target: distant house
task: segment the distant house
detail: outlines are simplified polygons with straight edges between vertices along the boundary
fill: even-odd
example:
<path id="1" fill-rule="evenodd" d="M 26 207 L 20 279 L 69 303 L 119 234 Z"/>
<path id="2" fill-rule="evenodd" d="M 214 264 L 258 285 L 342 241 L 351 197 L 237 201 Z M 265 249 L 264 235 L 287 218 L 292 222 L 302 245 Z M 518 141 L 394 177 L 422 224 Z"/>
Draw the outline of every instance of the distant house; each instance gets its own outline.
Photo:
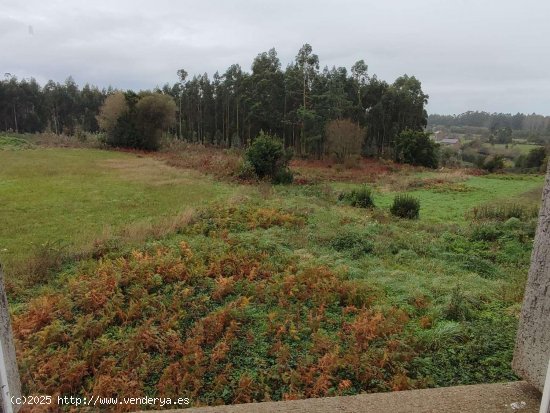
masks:
<path id="1" fill-rule="evenodd" d="M 432 138 L 436 141 L 440 141 L 442 139 L 446 137 L 443 131 L 437 130 L 439 131 L 435 131 L 432 135 Z"/>
<path id="2" fill-rule="evenodd" d="M 434 141 L 443 145 L 450 146 L 454 146 L 458 147 L 460 144 L 460 140 L 458 139 L 459 138 L 449 137 L 445 131 L 438 130 L 431 134 L 431 137 Z"/>
<path id="3" fill-rule="evenodd" d="M 457 145 L 460 143 L 459 139 L 455 138 L 445 138 L 438 141 L 438 142 L 444 145 L 453 145 L 451 146 Z"/>

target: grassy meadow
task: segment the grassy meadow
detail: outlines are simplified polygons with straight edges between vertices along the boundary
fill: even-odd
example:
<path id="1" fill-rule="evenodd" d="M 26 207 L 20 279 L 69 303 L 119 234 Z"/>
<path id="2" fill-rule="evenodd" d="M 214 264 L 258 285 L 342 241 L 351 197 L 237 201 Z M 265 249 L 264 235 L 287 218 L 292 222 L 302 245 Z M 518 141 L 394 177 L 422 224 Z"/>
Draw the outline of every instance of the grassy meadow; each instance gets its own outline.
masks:
<path id="1" fill-rule="evenodd" d="M 150 157 L 126 153 L 91 149 L 48 148 L 27 150 L 0 150 L 0 198 L 2 205 L 0 233 L 0 259 L 8 266 L 12 265 L 18 266 L 37 250 L 45 246 L 73 250 L 83 247 L 105 232 L 116 232 L 131 223 L 134 228 L 172 216 L 186 209 L 229 195 L 236 190 L 233 186 L 215 181 L 195 171 L 176 169 Z"/>
<path id="2" fill-rule="evenodd" d="M 186 168 L 183 154 L 171 157 L 88 149 L 26 147 L 19 144 L 17 149 L 0 150 L 0 258 L 6 263 L 20 371 L 26 394 L 189 397 L 196 406 L 337 395 L 512 380 L 516 379 L 510 367 L 517 320 L 527 274 L 543 177 L 539 175 L 471 174 L 464 170 L 429 171 L 367 162 L 349 171 L 299 161 L 295 185 L 242 184 Z M 29 278 L 24 263 L 53 251 L 36 246 L 65 244 L 68 252 L 56 265 Z M 409 193 L 420 200 L 420 219 L 411 221 L 391 216 L 388 208 L 397 193 Z M 375 209 L 356 208 L 339 201 L 339 194 L 366 185 L 372 189 Z"/>

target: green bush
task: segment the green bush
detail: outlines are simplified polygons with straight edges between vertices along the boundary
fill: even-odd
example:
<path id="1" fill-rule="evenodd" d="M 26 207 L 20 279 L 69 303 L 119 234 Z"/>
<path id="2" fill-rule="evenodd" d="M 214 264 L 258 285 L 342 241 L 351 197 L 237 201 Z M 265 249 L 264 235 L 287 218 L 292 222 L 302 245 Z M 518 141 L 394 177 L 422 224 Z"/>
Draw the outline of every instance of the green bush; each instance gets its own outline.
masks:
<path id="1" fill-rule="evenodd" d="M 288 168 L 288 164 L 292 156 L 290 152 L 285 150 L 281 141 L 278 139 L 262 132 L 260 134 L 249 147 L 245 154 L 245 158 L 252 166 L 256 174 L 260 179 L 264 178 L 268 178 L 275 182 L 278 180 L 282 183 L 288 183 L 292 181 L 292 176 Z"/>
<path id="2" fill-rule="evenodd" d="M 420 202 L 419 200 L 411 196 L 407 195 L 397 195 L 394 199 L 393 203 L 390 208 L 391 214 L 398 217 L 409 219 L 415 219 L 419 218 Z"/>
<path id="3" fill-rule="evenodd" d="M 29 142 L 24 139 L 18 138 L 19 137 L 5 136 L 0 136 L 0 150 L 7 149 L 24 149 L 31 148 L 32 146 Z"/>
<path id="4" fill-rule="evenodd" d="M 461 160 L 459 154 L 459 150 L 455 148 L 451 147 L 445 147 L 441 149 L 439 156 L 439 163 L 443 166 L 452 168 L 461 166 Z"/>
<path id="5" fill-rule="evenodd" d="M 530 150 L 527 155 L 522 155 L 516 160 L 515 165 L 516 167 L 526 169 L 539 169 L 544 166 L 546 161 L 547 151 L 545 147 L 538 147 Z"/>
<path id="6" fill-rule="evenodd" d="M 354 189 L 350 192 L 344 192 L 339 195 L 338 199 L 341 201 L 354 207 L 365 208 L 374 208 L 374 202 L 371 190 L 365 186 L 359 189 Z"/>
<path id="7" fill-rule="evenodd" d="M 424 132 L 409 130 L 405 130 L 398 135 L 395 148 L 395 160 L 398 162 L 434 168 L 438 168 L 439 154 L 438 155 L 439 145 L 430 138 L 430 134 Z"/>

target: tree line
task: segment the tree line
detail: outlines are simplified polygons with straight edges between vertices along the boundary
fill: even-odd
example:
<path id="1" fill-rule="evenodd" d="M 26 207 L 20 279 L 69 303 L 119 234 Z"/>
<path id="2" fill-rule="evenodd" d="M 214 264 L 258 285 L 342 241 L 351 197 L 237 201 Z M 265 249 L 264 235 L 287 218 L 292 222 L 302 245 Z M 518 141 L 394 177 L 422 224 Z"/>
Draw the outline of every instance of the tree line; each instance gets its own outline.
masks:
<path id="1" fill-rule="evenodd" d="M 319 59 L 308 43 L 299 50 L 294 60 L 283 69 L 275 49 L 258 54 L 252 63 L 250 71 L 245 71 L 237 64 L 232 65 L 222 73 L 216 72 L 211 78 L 206 74 L 190 76 L 183 68 L 177 71 L 178 81 L 172 84 L 168 83 L 154 91 L 126 92 L 128 108 L 138 108 L 136 100 L 154 93 L 170 96 L 175 105 L 175 120 L 163 130 L 183 140 L 226 147 L 247 146 L 262 131 L 278 137 L 299 156 L 320 156 L 327 151 L 327 124 L 334 120 L 344 120 L 360 127 L 362 154 L 372 156 L 392 156 L 397 138 L 404 130 L 421 131 L 427 126 L 428 117 L 425 108 L 429 97 L 422 90 L 420 81 L 413 76 L 402 75 L 391 84 L 368 73 L 368 67 L 361 59 L 348 70 L 345 66 L 320 69 Z M 113 89 L 100 89 L 86 84 L 81 90 L 70 77 L 62 84 L 51 81 L 42 87 L 33 79 L 28 80 L 7 76 L 0 84 L 0 128 L 21 132 L 41 132 L 47 130 L 57 133 L 73 134 L 79 130 L 94 132 L 99 130 L 98 116 L 107 97 L 117 92 Z"/>
<path id="2" fill-rule="evenodd" d="M 72 135 L 79 129 L 90 132 L 99 132 L 99 127 L 96 117 L 107 95 L 113 92 L 112 88 L 102 90 L 88 84 L 80 88 L 70 76 L 64 83 L 57 83 L 51 80 L 41 87 L 35 79 L 18 79 L 7 72 L 0 82 L 0 129 L 22 133 L 34 133 L 48 130 L 58 134 Z"/>
<path id="3" fill-rule="evenodd" d="M 470 111 L 457 115 L 448 115 L 430 114 L 428 118 L 428 126 L 444 126 L 448 127 L 457 126 L 482 127 L 494 131 L 501 129 L 508 129 L 518 131 L 524 131 L 536 134 L 550 134 L 550 116 L 546 116 L 535 114 L 528 114 L 518 113 L 514 114 L 506 113 L 490 113 L 482 111 Z"/>

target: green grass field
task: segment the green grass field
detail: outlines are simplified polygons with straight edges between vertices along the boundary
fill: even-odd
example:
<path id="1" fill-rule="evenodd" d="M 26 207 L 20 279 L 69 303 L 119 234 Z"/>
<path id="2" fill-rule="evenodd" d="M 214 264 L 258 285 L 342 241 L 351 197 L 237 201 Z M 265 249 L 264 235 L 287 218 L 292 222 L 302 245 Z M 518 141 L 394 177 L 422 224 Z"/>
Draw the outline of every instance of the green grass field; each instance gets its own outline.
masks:
<path id="1" fill-rule="evenodd" d="M 354 208 L 338 200 L 338 193 L 361 187 L 356 183 L 339 182 L 285 186 L 224 184 L 198 172 L 172 168 L 150 156 L 98 150 L 25 148 L 0 152 L 0 241 L 1 257 L 10 264 L 33 258 L 34 245 L 61 240 L 76 252 L 111 227 L 111 238 L 121 231 L 174 216 L 191 207 L 193 211 L 182 225 L 155 234 L 149 231 L 127 243 L 104 238 L 93 254 L 71 259 L 25 289 L 16 286 L 10 290 L 19 363 L 25 394 L 92 393 L 103 396 L 139 394 L 161 397 L 189 396 L 196 405 L 289 399 L 512 380 L 516 379 L 510 367 L 518 313 L 525 283 L 536 222 L 532 207 L 538 205 L 544 177 L 535 175 L 498 175 L 472 176 L 462 173 L 405 171 L 383 176 L 372 184 L 375 209 Z M 472 220 L 469 211 L 484 204 L 498 206 L 512 202 L 530 213 L 518 218 Z M 405 192 L 420 199 L 420 219 L 407 221 L 390 215 L 389 206 L 396 194 Z"/>
<path id="2" fill-rule="evenodd" d="M 525 144 L 508 144 L 510 145 L 502 144 L 496 144 L 492 145 L 488 143 L 482 145 L 487 148 L 492 148 L 501 151 L 511 150 L 512 151 L 519 151 L 521 155 L 522 154 L 527 154 L 532 150 L 537 148 L 541 146 L 539 145 Z M 508 146 L 508 148 L 505 147 Z"/>
<path id="3" fill-rule="evenodd" d="M 503 144 L 499 143 L 491 144 L 486 142 L 482 144 L 484 148 L 495 150 L 498 153 L 508 153 L 506 152 L 516 151 L 520 154 L 527 154 L 533 149 L 539 148 L 541 146 L 536 144 L 520 143 Z M 462 144 L 464 144 L 472 141 L 474 139 L 468 139 L 461 137 L 460 140 Z M 480 138 L 480 136 L 477 137 Z"/>
<path id="4" fill-rule="evenodd" d="M 190 207 L 200 206 L 209 201 L 224 197 L 234 192 L 235 188 L 227 184 L 219 183 L 197 172 L 174 169 L 152 158 L 117 152 L 87 149 L 34 149 L 26 150 L 0 151 L 0 199 L 2 212 L 0 222 L 0 259 L 7 264 L 27 258 L 36 246 L 49 242 L 75 247 L 79 247 L 99 236 L 106 230 L 117 230 L 127 224 L 146 221 L 157 221 L 163 217 L 171 216 Z"/>
<path id="5" fill-rule="evenodd" d="M 499 199 L 506 200 L 512 200 L 516 199 L 522 202 L 538 204 L 540 196 L 539 191 L 543 182 L 541 176 L 531 175 L 491 175 L 478 177 L 470 177 L 463 182 L 444 184 L 430 189 L 414 188 L 404 191 L 421 200 L 421 207 L 420 212 L 422 221 L 433 222 L 443 222 L 464 223 L 466 219 L 465 215 L 474 206 Z M 382 208 L 388 208 L 398 192 L 392 191 L 375 191 L 376 204 Z M 348 190 L 359 187 L 357 184 L 339 183 L 333 186 L 336 191 Z M 438 173 L 417 173 L 418 178 L 431 178 L 436 177 Z"/>

